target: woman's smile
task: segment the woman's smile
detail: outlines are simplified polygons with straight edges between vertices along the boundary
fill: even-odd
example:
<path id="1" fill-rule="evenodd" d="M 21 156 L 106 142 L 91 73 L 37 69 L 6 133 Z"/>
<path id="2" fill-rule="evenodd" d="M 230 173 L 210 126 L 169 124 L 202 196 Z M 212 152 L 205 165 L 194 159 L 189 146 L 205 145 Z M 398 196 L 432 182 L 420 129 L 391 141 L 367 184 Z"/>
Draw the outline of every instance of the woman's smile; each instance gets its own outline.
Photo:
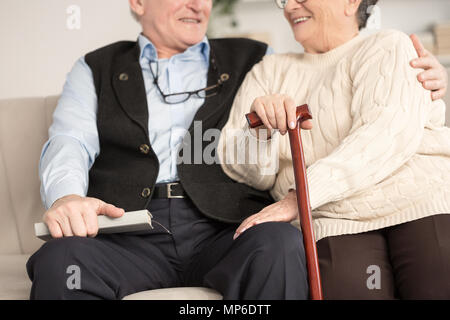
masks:
<path id="1" fill-rule="evenodd" d="M 292 21 L 294 25 L 304 24 L 305 23 L 313 17 L 310 16 L 304 16 L 302 17 L 294 18 Z"/>

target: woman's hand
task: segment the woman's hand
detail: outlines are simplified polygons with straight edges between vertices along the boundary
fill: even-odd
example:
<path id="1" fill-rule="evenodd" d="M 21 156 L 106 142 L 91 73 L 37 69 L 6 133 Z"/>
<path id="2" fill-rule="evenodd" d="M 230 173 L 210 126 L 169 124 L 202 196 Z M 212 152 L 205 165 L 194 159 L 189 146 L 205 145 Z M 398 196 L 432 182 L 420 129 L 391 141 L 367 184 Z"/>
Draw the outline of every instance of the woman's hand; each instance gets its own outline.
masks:
<path id="1" fill-rule="evenodd" d="M 241 224 L 237 229 L 234 235 L 233 239 L 236 239 L 237 237 L 248 229 L 258 224 L 266 222 L 290 222 L 294 220 L 298 217 L 298 210 L 297 199 L 296 195 L 295 190 L 291 190 L 286 197 L 279 201 L 271 205 L 266 207 L 258 213 L 251 216 L 244 220 Z"/>
<path id="2" fill-rule="evenodd" d="M 286 95 L 276 94 L 256 98 L 251 107 L 251 112 L 256 112 L 261 119 L 264 125 L 255 129 L 263 129 L 267 130 L 278 129 L 282 135 L 286 134 L 288 128 L 295 129 L 297 121 L 296 116 L 296 106 L 292 98 Z M 301 128 L 308 130 L 312 128 L 312 123 L 310 119 L 301 123 Z"/>
<path id="3" fill-rule="evenodd" d="M 436 57 L 424 48 L 417 36 L 413 34 L 411 37 L 415 48 L 418 54 L 419 58 L 415 59 L 411 61 L 411 66 L 415 68 L 420 68 L 426 70 L 418 75 L 418 79 L 422 84 L 424 88 L 431 91 L 432 100 L 436 100 L 441 99 L 445 96 L 447 90 L 448 84 L 448 75 L 446 70 L 440 63 Z"/>

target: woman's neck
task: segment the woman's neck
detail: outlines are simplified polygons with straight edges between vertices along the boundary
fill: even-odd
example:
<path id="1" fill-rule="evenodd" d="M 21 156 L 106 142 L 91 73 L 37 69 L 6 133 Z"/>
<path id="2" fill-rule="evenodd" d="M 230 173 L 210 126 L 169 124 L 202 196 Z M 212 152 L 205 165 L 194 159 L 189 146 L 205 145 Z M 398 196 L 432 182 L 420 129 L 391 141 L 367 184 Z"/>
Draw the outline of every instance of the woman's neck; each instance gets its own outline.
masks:
<path id="1" fill-rule="evenodd" d="M 304 48 L 306 53 L 313 54 L 322 54 L 330 51 L 346 43 L 354 38 L 359 35 L 359 31 L 357 28 L 356 30 L 352 28 L 352 29 L 346 31 L 332 32 L 324 32 L 323 36 L 318 38 L 321 38 L 321 40 L 317 40 L 317 38 L 309 43 L 307 42 L 302 44 Z"/>

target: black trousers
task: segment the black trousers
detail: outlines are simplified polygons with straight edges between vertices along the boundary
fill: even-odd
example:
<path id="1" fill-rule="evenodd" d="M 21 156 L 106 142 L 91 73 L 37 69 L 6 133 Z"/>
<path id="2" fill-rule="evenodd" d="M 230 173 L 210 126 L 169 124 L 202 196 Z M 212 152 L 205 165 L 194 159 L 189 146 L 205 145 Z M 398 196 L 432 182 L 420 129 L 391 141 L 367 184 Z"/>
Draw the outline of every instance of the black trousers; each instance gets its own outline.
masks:
<path id="1" fill-rule="evenodd" d="M 233 235 L 238 225 L 225 224 L 213 221 L 201 214 L 189 199 L 156 199 L 152 201 L 149 209 L 156 220 L 169 229 L 171 235 L 155 223 L 153 231 L 142 233 L 99 235 L 94 238 L 72 237 L 50 240 L 31 256 L 27 264 L 27 272 L 33 283 L 30 295 L 30 299 L 120 299 L 127 295 L 144 290 L 184 286 L 204 286 L 217 290 L 227 299 L 308 299 L 307 275 L 304 251 L 300 231 L 288 223 L 269 222 L 258 225 L 249 229 L 233 241 Z M 79 284 L 73 279 L 75 267 L 79 270 Z"/>
<path id="2" fill-rule="evenodd" d="M 325 299 L 450 299 L 450 214 L 440 214 L 382 229 L 364 233 L 330 237 L 318 241 L 317 246 L 323 290 Z"/>

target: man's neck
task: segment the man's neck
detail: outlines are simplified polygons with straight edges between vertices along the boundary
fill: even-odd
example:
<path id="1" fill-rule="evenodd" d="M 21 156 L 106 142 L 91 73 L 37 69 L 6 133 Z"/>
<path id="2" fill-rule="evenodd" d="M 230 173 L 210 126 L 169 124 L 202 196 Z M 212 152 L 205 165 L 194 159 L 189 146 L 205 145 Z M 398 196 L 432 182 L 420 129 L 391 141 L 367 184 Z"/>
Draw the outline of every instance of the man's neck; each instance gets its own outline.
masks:
<path id="1" fill-rule="evenodd" d="M 155 48 L 158 56 L 158 59 L 169 59 L 173 56 L 177 54 L 183 53 L 187 48 L 181 47 L 177 48 L 179 47 L 172 46 L 174 47 L 167 46 L 162 44 L 162 41 L 159 41 L 159 39 L 152 37 L 148 34 L 144 32 L 142 32 L 142 36 L 143 35 L 148 39 L 149 39 Z"/>
<path id="2" fill-rule="evenodd" d="M 181 51 L 179 50 L 175 50 L 168 48 L 162 48 L 158 46 L 155 45 L 155 46 L 158 56 L 159 59 L 168 59 L 177 54 L 179 54 L 185 51 L 186 50 Z"/>

